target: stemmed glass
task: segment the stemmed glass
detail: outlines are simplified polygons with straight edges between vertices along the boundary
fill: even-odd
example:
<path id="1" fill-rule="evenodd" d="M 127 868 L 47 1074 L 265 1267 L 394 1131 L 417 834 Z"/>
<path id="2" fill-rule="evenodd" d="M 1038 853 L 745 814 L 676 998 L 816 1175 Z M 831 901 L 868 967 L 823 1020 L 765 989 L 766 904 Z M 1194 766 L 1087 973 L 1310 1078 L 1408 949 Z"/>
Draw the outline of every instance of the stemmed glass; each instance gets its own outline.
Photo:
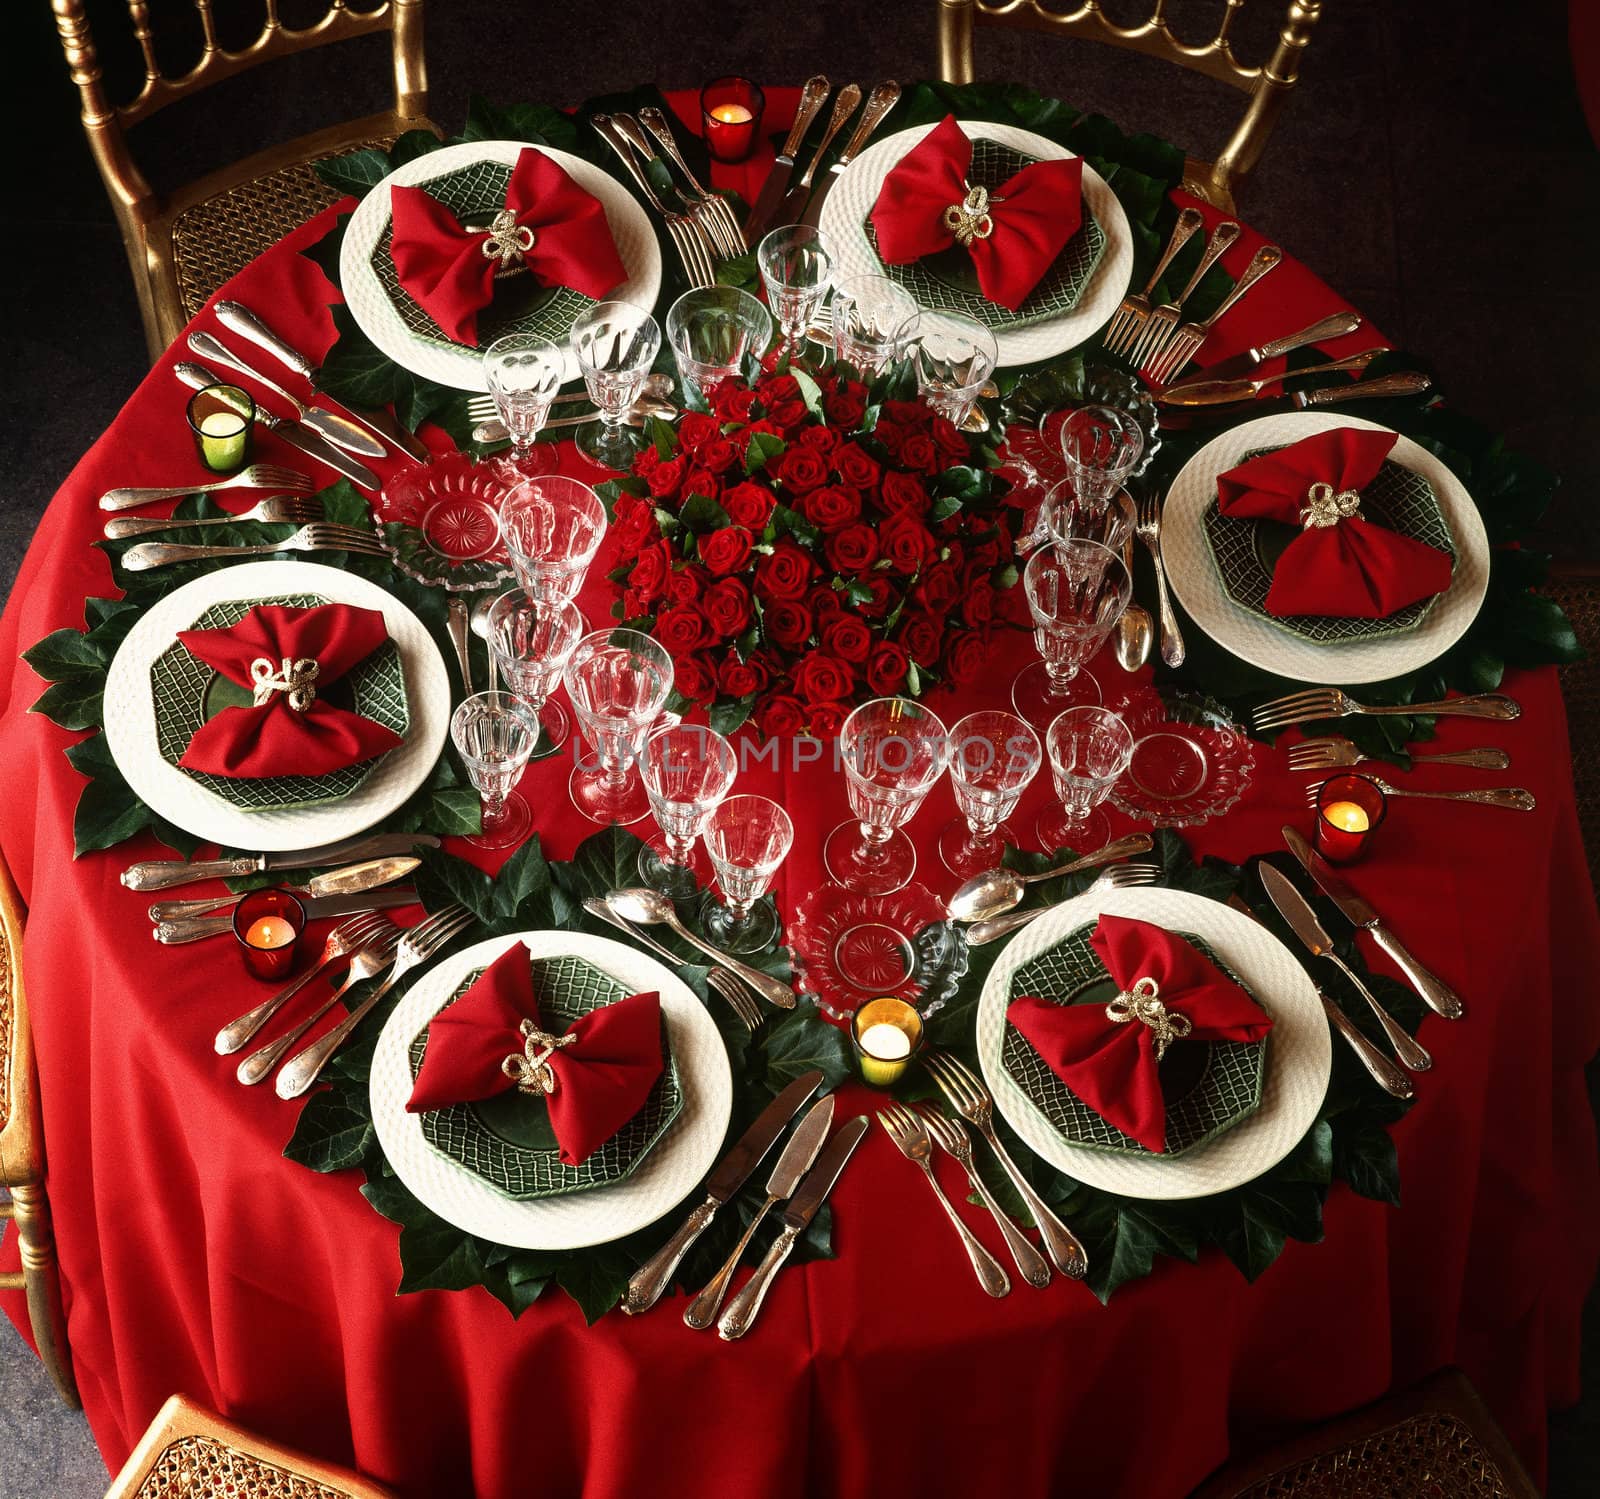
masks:
<path id="1" fill-rule="evenodd" d="M 1084 503 L 1075 482 L 1066 478 L 1050 488 L 1043 503 L 1041 517 L 1052 541 L 1058 545 L 1077 539 L 1095 541 L 1121 557 L 1133 532 L 1136 519 L 1136 508 L 1132 499 L 1125 490 L 1117 490 L 1109 500 L 1095 504 Z"/>
<path id="2" fill-rule="evenodd" d="M 793 824 L 784 809 L 771 800 L 759 795 L 741 795 L 728 798 L 712 812 L 705 825 L 704 839 L 724 901 L 718 903 L 709 893 L 702 913 L 702 924 L 710 940 L 729 953 L 752 953 L 769 947 L 779 935 L 776 918 L 770 905 L 757 906 L 793 842 Z"/>
<path id="3" fill-rule="evenodd" d="M 959 427 L 969 420 L 981 390 L 998 364 L 998 345 L 992 332 L 974 320 L 949 313 L 922 312 L 918 314 L 904 331 L 912 352 L 920 393 L 928 405 Z"/>
<path id="4" fill-rule="evenodd" d="M 1067 473 L 1080 503 L 1091 516 L 1103 513 L 1112 496 L 1120 489 L 1141 458 L 1144 446 L 1143 432 L 1130 413 L 1113 406 L 1093 405 L 1074 410 L 1063 425 L 1060 440 Z"/>
<path id="5" fill-rule="evenodd" d="M 604 506 L 593 490 L 572 477 L 557 474 L 519 482 L 503 496 L 499 511 L 500 529 L 512 567 L 522 588 L 533 598 L 574 599 L 605 533 L 607 521 Z"/>
<path id="6" fill-rule="evenodd" d="M 757 259 L 767 294 L 768 304 L 775 311 L 782 334 L 784 350 L 792 360 L 801 349 L 805 334 L 828 291 L 834 260 L 829 243 L 817 228 L 799 223 L 772 229 L 758 245 Z"/>
<path id="7" fill-rule="evenodd" d="M 452 739 L 481 798 L 481 832 L 465 839 L 476 847 L 493 850 L 507 848 L 521 841 L 532 827 L 531 813 L 526 802 L 514 789 L 540 737 L 539 719 L 522 700 L 506 692 L 486 692 L 467 697 L 456 709 L 451 720 Z"/>
<path id="8" fill-rule="evenodd" d="M 512 453 L 498 464 L 505 472 L 506 482 L 553 473 L 558 465 L 552 452 L 538 450 L 536 440 L 565 375 L 565 358 L 553 342 L 533 335 L 515 334 L 496 339 L 484 352 L 482 358 L 486 381 L 512 443 Z"/>
<path id="9" fill-rule="evenodd" d="M 917 304 L 908 292 L 890 278 L 877 275 L 860 275 L 841 280 L 835 287 L 830 309 L 833 344 L 837 358 L 855 368 L 863 377 L 871 377 L 902 356 L 907 326 L 918 313 Z"/>
<path id="10" fill-rule="evenodd" d="M 575 438 L 579 450 L 596 463 L 616 471 L 626 470 L 647 441 L 640 431 L 623 423 L 629 408 L 638 399 L 660 347 L 661 331 L 654 318 L 644 309 L 624 301 L 606 301 L 588 308 L 573 324 L 570 337 L 589 394 L 598 409 L 599 421 L 580 428 Z"/>
<path id="11" fill-rule="evenodd" d="M 737 772 L 737 756 L 727 738 L 703 726 L 678 723 L 655 728 L 645 740 L 640 766 L 646 796 L 660 831 L 639 853 L 640 876 L 648 887 L 677 899 L 695 894 L 699 883 L 695 866 L 696 842 L 708 819 L 729 793 Z"/>
<path id="12" fill-rule="evenodd" d="M 1067 847 L 1081 853 L 1100 848 L 1109 840 L 1109 822 L 1099 807 L 1130 763 L 1134 746 L 1133 734 L 1122 718 L 1104 707 L 1086 706 L 1067 709 L 1050 724 L 1044 739 L 1060 806 L 1047 809 L 1039 818 L 1035 832 L 1045 852 Z"/>
<path id="13" fill-rule="evenodd" d="M 593 758 L 578 756 L 568 786 L 574 804 L 586 818 L 601 824 L 632 824 L 646 815 L 650 805 L 635 765 L 646 737 L 671 692 L 674 676 L 671 658 L 659 643 L 638 631 L 603 628 L 580 639 L 562 674 L 567 691 Z"/>
<path id="14" fill-rule="evenodd" d="M 824 847 L 824 864 L 835 883 L 860 894 L 886 894 L 906 886 L 916 869 L 916 851 L 900 827 L 910 820 L 944 769 L 949 749 L 948 733 L 939 718 L 916 702 L 899 696 L 871 700 L 855 709 L 840 728 L 839 743 L 847 778 L 850 805 L 856 819 L 838 825 L 829 836 Z"/>
<path id="15" fill-rule="evenodd" d="M 946 868 L 964 879 L 999 866 L 1006 844 L 1019 842 L 1006 823 L 1043 762 L 1043 749 L 1033 727 L 1011 713 L 995 710 L 975 712 L 961 719 L 951 730 L 950 777 L 961 816 L 951 821 L 942 832 L 938 845 Z"/>
<path id="16" fill-rule="evenodd" d="M 532 599 L 520 590 L 511 590 L 494 599 L 487 614 L 487 636 L 493 659 L 510 691 L 527 705 L 540 725 L 541 737 L 538 753 L 546 756 L 565 743 L 570 733 L 570 719 L 563 708 L 549 699 L 587 624 L 576 606 L 566 599 Z"/>
<path id="17" fill-rule="evenodd" d="M 667 314 L 666 331 L 685 389 L 704 397 L 706 390 L 723 380 L 740 376 L 747 355 L 762 356 L 772 338 L 772 319 L 766 308 L 754 297 L 733 287 L 717 286 L 691 290 L 678 297 Z"/>
<path id="18" fill-rule="evenodd" d="M 1128 605 L 1132 590 L 1131 578 L 1120 557 L 1098 542 L 1073 537 L 1035 552 L 1023 572 L 1023 583 L 1033 621 L 1035 642 L 1042 659 L 1024 669 L 1013 684 L 1012 699 L 1016 712 L 1036 727 L 1046 726 L 1066 707 L 1101 701 L 1099 685 L 1082 667 L 1100 648 Z"/>

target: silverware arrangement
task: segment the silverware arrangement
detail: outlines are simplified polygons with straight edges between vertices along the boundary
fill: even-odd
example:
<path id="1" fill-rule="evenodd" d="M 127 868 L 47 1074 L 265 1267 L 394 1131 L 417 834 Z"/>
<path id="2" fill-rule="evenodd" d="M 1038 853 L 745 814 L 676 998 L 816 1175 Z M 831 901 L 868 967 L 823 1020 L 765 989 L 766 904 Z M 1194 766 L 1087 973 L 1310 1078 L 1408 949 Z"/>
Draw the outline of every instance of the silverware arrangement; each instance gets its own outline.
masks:
<path id="1" fill-rule="evenodd" d="M 122 539 L 176 529 L 244 523 L 277 524 L 301 524 L 322 520 L 324 513 L 322 502 L 312 497 L 279 496 L 262 500 L 247 510 L 229 516 L 199 519 L 117 517 L 106 522 L 103 533 L 107 539 Z"/>
<path id="2" fill-rule="evenodd" d="M 982 946 L 1015 932 L 1039 917 L 1055 910 L 1058 906 L 1047 906 L 1024 911 L 1011 911 L 972 923 L 966 931 L 968 946 Z M 1153 863 L 1140 862 L 1114 865 L 1103 872 L 1089 888 L 1101 892 L 1115 889 L 1154 884 L 1160 879 L 1161 867 Z"/>
<path id="3" fill-rule="evenodd" d="M 269 489 L 306 495 L 314 488 L 310 476 L 282 466 L 266 463 L 254 463 L 227 478 L 192 485 L 120 487 L 106 491 L 99 499 L 99 508 L 108 511 L 119 511 L 162 500 L 240 488 Z"/>
<path id="4" fill-rule="evenodd" d="M 1473 694 L 1435 702 L 1394 705 L 1364 705 L 1337 688 L 1315 687 L 1292 693 L 1260 705 L 1252 711 L 1253 726 L 1258 732 L 1302 723 L 1353 715 L 1376 716 L 1458 716 L 1506 722 L 1520 717 L 1520 705 L 1508 696 L 1493 693 Z"/>
<path id="5" fill-rule="evenodd" d="M 947 904 L 947 912 L 952 921 L 971 922 L 994 917 L 1013 908 L 1023 899 L 1028 885 L 1087 870 L 1138 854 L 1148 853 L 1155 844 L 1150 834 L 1141 833 L 1124 836 L 1089 854 L 1048 870 L 1032 874 L 1023 874 L 1002 866 L 970 878 L 959 887 Z"/>
<path id="6" fill-rule="evenodd" d="M 340 551 L 372 556 L 388 556 L 374 532 L 363 527 L 311 522 L 282 540 L 239 546 L 210 546 L 197 544 L 146 542 L 131 547 L 120 557 L 121 566 L 128 571 L 146 571 L 168 565 L 201 560 L 225 560 L 290 551 Z"/>
<path id="7" fill-rule="evenodd" d="M 755 244 L 777 221 L 777 213 L 786 196 L 800 146 L 813 121 L 828 99 L 831 86 L 825 75 L 815 75 L 805 83 L 790 131 L 744 224 L 744 235 L 747 244 Z"/>
<path id="8" fill-rule="evenodd" d="M 1148 493 L 1138 500 L 1136 533 L 1151 555 L 1157 582 L 1160 625 L 1160 652 L 1163 662 L 1176 669 L 1185 660 L 1186 649 L 1171 602 L 1160 550 L 1161 508 L 1159 500 L 1153 493 Z"/>
<path id="9" fill-rule="evenodd" d="M 691 288 L 715 285 L 719 252 L 706 221 L 709 211 L 706 203 L 677 194 L 687 210 L 683 213 L 669 207 L 653 187 L 645 169 L 648 162 L 657 159 L 641 127 L 629 116 L 592 115 L 591 124 L 616 155 L 653 209 L 660 215 L 675 246 Z"/>
<path id="10" fill-rule="evenodd" d="M 1536 810 L 1536 800 L 1532 793 L 1522 788 L 1486 788 L 1466 790 L 1427 791 L 1399 787 L 1380 777 L 1368 775 L 1368 779 L 1388 797 L 1423 799 L 1469 803 L 1525 812 Z M 1323 781 L 1307 783 L 1305 790 L 1307 805 L 1314 807 Z"/>
<path id="11" fill-rule="evenodd" d="M 441 842 L 437 835 L 403 832 L 359 835 L 308 850 L 249 854 L 205 860 L 152 860 L 135 862 L 123 871 L 119 879 L 124 887 L 143 892 L 162 890 L 202 880 L 240 878 L 262 873 L 327 868 L 358 861 L 410 854 L 417 847 L 438 848 Z"/>
<path id="12" fill-rule="evenodd" d="M 1305 739 L 1289 748 L 1288 768 L 1298 771 L 1354 767 L 1368 758 L 1353 741 L 1343 736 L 1332 735 Z M 1509 754 L 1504 749 L 1486 747 L 1429 754 L 1410 753 L 1411 763 L 1454 766 L 1492 770 L 1509 770 L 1511 762 Z"/>
<path id="13" fill-rule="evenodd" d="M 302 886 L 286 886 L 290 893 L 303 898 L 353 895 L 384 887 L 412 872 L 421 861 L 414 856 L 391 856 L 354 864 L 313 877 Z M 147 911 L 151 922 L 158 922 L 199 915 L 234 906 L 241 897 L 230 893 L 226 895 L 160 901 L 153 903 Z"/>

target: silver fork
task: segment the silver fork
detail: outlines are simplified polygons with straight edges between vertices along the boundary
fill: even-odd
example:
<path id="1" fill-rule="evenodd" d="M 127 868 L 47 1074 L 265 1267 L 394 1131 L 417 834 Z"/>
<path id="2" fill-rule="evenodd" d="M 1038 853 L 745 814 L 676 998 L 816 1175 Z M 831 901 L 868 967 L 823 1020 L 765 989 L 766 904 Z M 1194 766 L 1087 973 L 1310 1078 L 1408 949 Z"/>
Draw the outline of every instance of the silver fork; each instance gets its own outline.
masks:
<path id="1" fill-rule="evenodd" d="M 993 1130 L 992 1099 L 985 1085 L 964 1062 L 944 1052 L 924 1051 L 922 1062 L 955 1111 L 978 1130 L 995 1154 L 1039 1225 L 1046 1251 L 1058 1272 L 1079 1280 L 1087 1273 L 1087 1256 L 1080 1242 L 1043 1201 L 1012 1161 Z"/>
<path id="2" fill-rule="evenodd" d="M 137 544 L 122 555 L 121 564 L 126 571 L 143 571 L 187 561 L 236 558 L 287 551 L 343 551 L 375 556 L 388 555 L 374 533 L 361 527 L 322 523 L 305 525 L 284 540 L 244 546 L 208 546 L 195 544 L 150 542 Z"/>
<path id="3" fill-rule="evenodd" d="M 384 928 L 392 926 L 381 914 L 368 912 L 352 917 L 329 933 L 319 960 L 304 973 L 272 997 L 235 1019 L 219 1031 L 214 1041 L 214 1049 L 218 1055 L 230 1055 L 241 1049 L 261 1028 L 274 1015 L 310 981 L 342 957 L 349 956 L 383 934 Z"/>
<path id="4" fill-rule="evenodd" d="M 691 287 L 706 287 L 715 284 L 715 271 L 709 251 L 697 223 L 669 209 L 656 192 L 634 157 L 628 142 L 610 115 L 598 114 L 591 118 L 592 125 L 612 149 L 649 202 L 661 216 L 677 249 Z"/>
<path id="5" fill-rule="evenodd" d="M 735 256 L 743 253 L 749 248 L 740 225 L 726 199 L 701 185 L 681 155 L 668 121 L 662 111 L 651 105 L 638 111 L 638 121 L 649 131 L 683 175 L 691 192 L 705 208 L 708 229 L 712 227 L 727 254 Z"/>
<path id="6" fill-rule="evenodd" d="M 123 510 L 159 500 L 237 488 L 273 489 L 308 494 L 314 486 L 311 477 L 280 465 L 261 463 L 250 465 L 230 477 L 206 483 L 171 486 L 118 487 L 106 491 L 99 500 L 99 508 L 109 511 Z"/>
<path id="7" fill-rule="evenodd" d="M 1368 775 L 1368 779 L 1388 797 L 1427 799 L 1472 803 L 1528 812 L 1535 810 L 1537 804 L 1533 793 L 1521 788 L 1494 788 L 1470 790 L 1436 791 L 1424 791 L 1398 787 L 1379 777 Z M 1307 805 L 1315 808 L 1322 781 L 1307 783 L 1306 790 Z"/>
<path id="8" fill-rule="evenodd" d="M 892 1104 L 876 1115 L 880 1124 L 903 1155 L 920 1167 L 960 1238 L 983 1290 L 992 1297 L 999 1298 L 1009 1294 L 1010 1282 L 1004 1269 L 975 1237 L 954 1208 L 937 1179 L 931 1165 L 932 1148 L 928 1132 L 920 1116 L 900 1104 Z"/>
<path id="9" fill-rule="evenodd" d="M 975 1168 L 973 1148 L 965 1127 L 960 1121 L 944 1115 L 927 1103 L 916 1106 L 932 1139 L 962 1166 L 970 1183 L 992 1215 L 1006 1242 L 1018 1270 L 1027 1283 L 1037 1288 L 1044 1288 L 1051 1279 L 1050 1267 L 1046 1260 L 999 1205 Z"/>
<path id="10" fill-rule="evenodd" d="M 1047 906 L 1024 911 L 1010 911 L 972 923 L 967 929 L 968 946 L 985 945 L 1015 931 L 1056 907 Z M 1098 891 L 1152 884 L 1159 879 L 1161 871 L 1157 864 L 1145 862 L 1135 862 L 1112 866 L 1101 874 L 1088 889 Z"/>
<path id="11" fill-rule="evenodd" d="M 1259 249 L 1235 285 L 1209 317 L 1202 322 L 1190 322 L 1180 325 L 1154 363 L 1145 362 L 1142 372 L 1150 383 L 1162 384 L 1184 367 L 1198 350 L 1220 318 L 1261 278 L 1281 261 L 1283 252 L 1276 245 L 1265 245 Z"/>
<path id="12" fill-rule="evenodd" d="M 1458 716 L 1506 722 L 1520 717 L 1520 705 L 1508 696 L 1491 693 L 1466 695 L 1449 700 L 1401 705 L 1364 705 L 1339 689 L 1318 687 L 1302 690 L 1262 704 L 1253 710 L 1252 721 L 1257 731 L 1286 727 L 1294 724 L 1353 715 L 1378 716 Z"/>
<path id="13" fill-rule="evenodd" d="M 1143 327 L 1151 312 L 1150 297 L 1166 268 L 1177 252 L 1203 223 L 1203 216 L 1197 209 L 1187 208 L 1180 213 L 1166 247 L 1142 293 L 1129 293 L 1118 308 L 1106 330 L 1104 345 L 1107 352 L 1117 354 L 1125 352 Z"/>
<path id="14" fill-rule="evenodd" d="M 1236 222 L 1228 221 L 1219 224 L 1211 234 L 1195 270 L 1174 300 L 1157 307 L 1146 321 L 1139 338 L 1128 355 L 1129 362 L 1135 365 L 1153 363 L 1167 347 L 1179 323 L 1182 307 L 1218 258 L 1237 240 L 1241 226 Z"/>
<path id="15" fill-rule="evenodd" d="M 1160 654 L 1166 664 L 1176 669 L 1185 659 L 1186 649 L 1171 602 L 1160 550 L 1161 513 L 1159 502 L 1154 494 L 1146 494 L 1138 501 L 1136 531 L 1151 555 L 1158 587 L 1160 627 Z"/>
<path id="16" fill-rule="evenodd" d="M 1290 748 L 1288 759 L 1289 769 L 1297 771 L 1354 767 L 1368 758 L 1351 739 L 1341 736 L 1324 736 L 1306 739 Z M 1506 750 L 1487 747 L 1431 754 L 1411 753 L 1412 764 L 1436 764 L 1492 770 L 1510 769 L 1511 759 Z"/>
<path id="17" fill-rule="evenodd" d="M 196 519 L 120 517 L 107 521 L 103 534 L 108 539 L 118 539 L 190 527 L 223 525 L 244 522 L 301 524 L 321 520 L 324 514 L 322 501 L 308 497 L 279 496 L 263 499 L 248 510 L 230 516 Z"/>
<path id="18" fill-rule="evenodd" d="M 387 976 L 328 1034 L 292 1057 L 279 1072 L 274 1085 L 278 1097 L 289 1099 L 302 1095 L 315 1081 L 323 1067 L 372 1009 L 400 978 L 422 964 L 475 921 L 473 914 L 459 905 L 450 905 L 401 936 L 392 966 Z"/>

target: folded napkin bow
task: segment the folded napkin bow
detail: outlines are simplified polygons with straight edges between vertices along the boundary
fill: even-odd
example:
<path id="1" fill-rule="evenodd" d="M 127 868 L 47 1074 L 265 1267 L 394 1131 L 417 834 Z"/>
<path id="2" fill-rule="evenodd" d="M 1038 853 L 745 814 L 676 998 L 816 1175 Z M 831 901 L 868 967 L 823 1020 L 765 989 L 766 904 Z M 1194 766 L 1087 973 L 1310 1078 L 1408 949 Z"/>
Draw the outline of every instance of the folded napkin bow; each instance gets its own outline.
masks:
<path id="1" fill-rule="evenodd" d="M 1363 518 L 1359 513 L 1361 493 L 1375 478 L 1398 437 L 1387 432 L 1339 427 L 1262 455 L 1218 476 L 1219 511 L 1231 517 L 1269 519 L 1303 527 L 1277 562 L 1266 601 L 1267 612 L 1275 616 L 1310 615 L 1378 619 L 1446 589 L 1450 583 L 1453 561 L 1447 553 Z"/>
<path id="2" fill-rule="evenodd" d="M 514 1088 L 544 1096 L 562 1162 L 578 1166 L 639 1111 L 663 1069 L 659 994 L 648 991 L 588 1012 L 561 1035 L 545 1033 L 533 987 L 529 953 L 517 942 L 498 958 L 461 998 L 431 1020 L 424 1062 L 406 1107 L 413 1114 L 491 1097 Z"/>
<path id="3" fill-rule="evenodd" d="M 183 768 L 234 778 L 325 774 L 388 752 L 405 742 L 389 728 L 328 702 L 322 692 L 389 639 L 381 612 L 348 605 L 334 604 L 306 608 L 258 604 L 231 628 L 179 631 L 177 639 L 196 657 L 241 687 L 253 690 L 253 706 L 225 708 L 196 731 L 179 762 Z"/>
<path id="4" fill-rule="evenodd" d="M 1017 312 L 1078 229 L 1082 219 L 1082 158 L 1032 162 L 992 192 L 968 182 L 973 144 L 948 114 L 885 178 L 871 213 L 881 260 L 890 265 L 905 264 L 960 244 L 970 252 L 982 296 Z"/>
<path id="5" fill-rule="evenodd" d="M 1100 917 L 1090 941 L 1122 993 L 1109 1004 L 1058 1005 L 1034 996 L 1020 996 L 1008 1006 L 1007 1017 L 1057 1076 L 1088 1106 L 1153 1152 L 1165 1153 L 1166 1111 L 1157 1064 L 1175 1039 L 1251 1042 L 1263 1039 L 1273 1023 L 1248 995 L 1183 938 L 1148 922 L 1106 914 Z"/>
<path id="6" fill-rule="evenodd" d="M 599 301 L 628 278 L 618 253 L 601 202 L 579 186 L 554 159 L 536 150 L 523 150 L 516 161 L 507 187 L 505 207 L 487 232 L 464 230 L 454 214 L 420 187 L 395 185 L 390 188 L 393 225 L 392 255 L 400 283 L 450 338 L 474 346 L 478 344 L 477 315 L 492 300 L 496 271 L 516 263 L 524 264 L 541 284 L 566 286 Z"/>

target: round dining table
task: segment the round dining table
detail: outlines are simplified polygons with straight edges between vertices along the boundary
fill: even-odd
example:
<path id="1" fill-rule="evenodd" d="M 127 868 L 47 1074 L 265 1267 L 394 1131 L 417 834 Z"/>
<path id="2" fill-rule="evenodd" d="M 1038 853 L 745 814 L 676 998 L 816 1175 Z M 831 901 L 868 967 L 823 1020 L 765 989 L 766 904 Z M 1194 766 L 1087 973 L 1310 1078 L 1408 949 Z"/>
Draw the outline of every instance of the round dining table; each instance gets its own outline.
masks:
<path id="1" fill-rule="evenodd" d="M 1101 1303 L 1080 1283 L 1060 1279 L 995 1300 L 983 1294 L 923 1181 L 874 1125 L 832 1197 L 836 1257 L 792 1266 L 777 1278 L 759 1324 L 737 1344 L 685 1327 L 675 1294 L 641 1317 L 611 1313 L 588 1326 L 574 1301 L 551 1291 L 517 1319 L 481 1288 L 398 1295 L 397 1228 L 363 1200 L 357 1171 L 321 1175 L 283 1158 L 299 1106 L 239 1084 L 211 1038 L 256 992 L 223 942 L 164 948 L 151 942 L 145 898 L 118 883 L 132 859 L 171 856 L 149 835 L 74 859 L 73 814 L 85 781 L 62 752 L 79 737 L 29 711 L 44 685 L 18 655 L 51 630 L 82 626 L 85 598 L 114 592 L 96 501 L 102 490 L 190 469 L 179 344 L 165 353 L 60 488 L 40 523 L 0 622 L 0 845 L 29 908 L 24 957 L 72 1362 L 95 1438 L 114 1469 L 173 1391 L 419 1499 L 507 1499 L 530 1492 L 597 1499 L 700 1494 L 874 1496 L 991 1492 L 1152 1499 L 1185 1494 L 1233 1452 L 1344 1412 L 1450 1364 L 1466 1370 L 1536 1478 L 1543 1476 L 1547 1411 L 1577 1398 L 1581 1311 L 1600 1256 L 1600 1172 L 1583 1068 L 1600 1044 L 1600 926 L 1579 835 L 1562 698 L 1553 668 L 1507 673 L 1521 719 L 1492 727 L 1538 807 L 1525 816 L 1423 801 L 1396 801 L 1359 886 L 1468 1006 L 1460 1023 L 1428 1017 L 1420 1034 L 1435 1061 L 1393 1132 L 1403 1193 L 1397 1208 L 1332 1187 L 1320 1243 L 1294 1242 L 1251 1284 L 1219 1252 L 1166 1260 Z M 824 880 L 823 837 L 848 815 L 844 779 L 820 745 L 816 758 L 788 753 L 745 770 L 739 789 L 772 794 L 793 813 L 797 837 L 774 888 L 785 917 Z M 332 226 L 333 208 L 267 251 L 224 288 L 313 356 L 332 342 L 331 285 L 304 251 Z M 1304 782 L 1263 742 L 1249 794 L 1225 817 L 1185 831 L 1193 852 L 1236 862 L 1280 846 L 1280 826 L 1305 821 Z M 1209 363 L 1350 305 L 1292 256 L 1205 346 Z M 568 802 L 565 756 L 533 764 L 522 781 L 547 855 L 566 859 L 592 829 Z M 1002 700 L 1002 687 L 1032 648 L 1015 630 L 985 681 L 928 699 L 945 722 Z M 942 895 L 954 888 L 933 845 L 955 804 L 942 783 L 912 824 L 924 879 Z M 752 198 L 773 156 L 766 143 L 751 163 L 714 167 L 715 182 Z M 1483 743 L 1484 724 L 1441 720 L 1440 748 Z M 603 554 L 581 601 L 593 621 L 610 608 Z M 1237 276 L 1264 239 L 1246 227 L 1222 263 Z M 872 1112 L 880 1095 L 846 1085 L 837 1117 Z M 785 127 L 798 91 L 771 90 L 768 126 Z M 606 476 L 563 442 L 562 468 L 593 483 Z M 693 95 L 669 97 L 686 128 L 699 128 Z M 266 433 L 257 456 L 304 466 Z M 1371 341 L 1370 330 L 1326 346 L 1335 356 Z M 20 1295 L 5 1296 L 5 1309 L 26 1332 Z M 1417 768 L 1407 785 L 1450 784 Z M 1375 972 L 1396 970 L 1362 939 Z M 1035 786 L 1023 822 L 1049 793 Z"/>

